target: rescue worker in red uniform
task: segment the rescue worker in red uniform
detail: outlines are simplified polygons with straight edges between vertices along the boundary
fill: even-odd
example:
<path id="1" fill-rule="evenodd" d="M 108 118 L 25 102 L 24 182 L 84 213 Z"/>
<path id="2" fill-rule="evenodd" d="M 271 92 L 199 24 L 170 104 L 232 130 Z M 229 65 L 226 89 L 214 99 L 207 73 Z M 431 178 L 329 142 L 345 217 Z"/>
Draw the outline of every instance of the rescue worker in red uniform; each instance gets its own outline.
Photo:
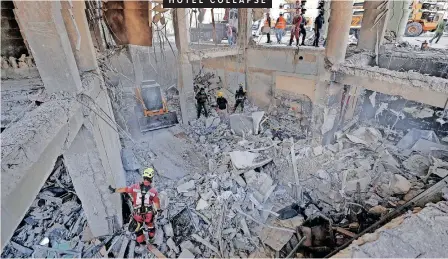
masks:
<path id="1" fill-rule="evenodd" d="M 134 184 L 128 187 L 116 188 L 108 187 L 112 193 L 129 193 L 132 197 L 134 210 L 133 217 L 137 225 L 135 229 L 136 237 L 136 241 L 141 245 L 145 244 L 145 237 L 143 231 L 144 228 L 143 223 L 144 222 L 148 229 L 149 242 L 152 243 L 155 235 L 154 216 L 160 212 L 160 202 L 157 191 L 154 187 L 151 186 L 154 174 L 154 168 L 146 168 L 142 174 L 143 182 Z"/>
<path id="2" fill-rule="evenodd" d="M 299 14 L 296 14 L 296 15 L 293 20 L 293 25 L 291 29 L 291 33 L 289 46 L 291 46 L 293 42 L 294 38 L 296 38 L 296 46 L 299 46 L 299 42 L 300 28 L 301 30 L 300 25 L 302 22 L 302 17 L 299 12 Z"/>

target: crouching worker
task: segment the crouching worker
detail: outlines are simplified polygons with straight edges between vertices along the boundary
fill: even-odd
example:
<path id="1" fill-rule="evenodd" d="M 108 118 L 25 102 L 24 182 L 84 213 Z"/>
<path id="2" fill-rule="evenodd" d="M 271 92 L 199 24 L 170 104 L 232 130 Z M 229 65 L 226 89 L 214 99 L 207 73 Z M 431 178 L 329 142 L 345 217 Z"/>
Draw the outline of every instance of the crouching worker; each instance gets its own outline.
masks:
<path id="1" fill-rule="evenodd" d="M 157 191 L 152 185 L 154 170 L 153 168 L 146 168 L 142 175 L 143 181 L 127 187 L 118 188 L 108 187 L 112 193 L 127 193 L 132 196 L 133 204 L 133 218 L 136 222 L 131 222 L 130 226 L 136 226 L 132 229 L 136 234 L 136 241 L 143 246 L 145 243 L 145 237 L 143 232 L 144 228 L 143 223 L 144 222 L 147 228 L 149 240 L 150 244 L 154 241 L 155 233 L 154 218 L 156 214 L 160 212 L 160 202 Z"/>

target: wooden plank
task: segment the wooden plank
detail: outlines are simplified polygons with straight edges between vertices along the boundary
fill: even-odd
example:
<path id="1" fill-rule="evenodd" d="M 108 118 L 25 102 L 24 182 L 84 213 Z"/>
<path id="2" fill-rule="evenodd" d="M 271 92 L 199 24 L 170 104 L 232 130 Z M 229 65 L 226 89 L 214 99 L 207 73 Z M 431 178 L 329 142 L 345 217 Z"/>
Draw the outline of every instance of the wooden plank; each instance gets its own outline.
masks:
<path id="1" fill-rule="evenodd" d="M 347 230 L 340 227 L 334 227 L 333 229 L 338 232 L 350 237 L 352 237 L 356 236 L 356 234 L 352 232 Z"/>
<path id="2" fill-rule="evenodd" d="M 158 258 L 167 258 L 164 254 L 159 251 L 156 247 L 151 244 L 148 244 L 147 249 L 148 247 L 148 250 L 152 253 Z"/>

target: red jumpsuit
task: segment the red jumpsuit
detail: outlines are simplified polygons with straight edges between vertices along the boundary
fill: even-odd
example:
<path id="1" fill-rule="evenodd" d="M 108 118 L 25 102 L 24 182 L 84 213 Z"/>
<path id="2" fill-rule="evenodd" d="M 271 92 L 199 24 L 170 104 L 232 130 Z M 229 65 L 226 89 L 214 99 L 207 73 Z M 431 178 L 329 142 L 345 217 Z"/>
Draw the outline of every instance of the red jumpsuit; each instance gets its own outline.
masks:
<path id="1" fill-rule="evenodd" d="M 149 208 L 151 208 L 153 205 L 155 210 L 160 208 L 160 202 L 158 196 L 157 190 L 149 185 L 144 185 L 143 183 L 139 183 L 126 187 L 126 193 L 131 194 L 133 201 L 134 213 L 133 218 L 140 224 L 144 222 L 149 229 L 148 234 L 150 239 L 154 238 L 155 234 L 154 219 L 153 210 Z M 136 232 L 137 237 L 136 240 L 139 243 L 145 242 L 145 238 L 143 232 L 143 225 Z M 144 201 L 142 203 L 143 195 L 141 195 L 145 193 L 144 197 Z M 141 187 L 144 187 L 143 193 Z"/>
<path id="2" fill-rule="evenodd" d="M 291 45 L 295 36 L 297 43 L 298 46 L 299 42 L 300 26 L 302 19 L 301 15 L 294 17 L 293 21 L 293 25 L 291 33 L 290 41 Z"/>

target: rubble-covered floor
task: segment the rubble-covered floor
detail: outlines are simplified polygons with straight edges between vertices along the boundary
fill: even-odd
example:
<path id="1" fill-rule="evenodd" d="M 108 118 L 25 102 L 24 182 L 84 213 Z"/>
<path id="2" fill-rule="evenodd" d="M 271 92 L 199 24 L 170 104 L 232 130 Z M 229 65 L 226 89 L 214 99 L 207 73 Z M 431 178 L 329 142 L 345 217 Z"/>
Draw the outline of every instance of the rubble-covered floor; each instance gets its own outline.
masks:
<path id="1" fill-rule="evenodd" d="M 129 96 L 120 98 L 120 114 L 115 117 L 124 118 L 130 132 L 134 131 L 138 140 L 134 143 L 123 137 L 122 142 L 127 153 L 125 165 L 134 165 L 127 168 L 129 183 L 139 181 L 138 169 L 152 165 L 161 171 L 171 169 L 157 166 L 157 157 L 167 156 L 177 160 L 174 164 L 186 173 L 181 175 L 160 173 L 156 176 L 155 185 L 161 195 L 164 212 L 158 219 L 156 241 L 160 251 L 170 257 L 236 257 L 262 257 L 287 256 L 299 242 L 300 237 L 320 233 L 322 237 L 303 243 L 300 249 L 294 252 L 307 257 L 322 257 L 346 242 L 352 237 L 439 181 L 447 173 L 447 154 L 442 150 L 446 148 L 445 136 L 438 136 L 433 132 L 410 131 L 411 136 L 402 140 L 389 138 L 388 130 L 369 127 L 361 122 L 349 124 L 336 134 L 336 143 L 325 147 L 308 145 L 309 123 L 303 123 L 303 127 L 293 127 L 307 120 L 300 113 L 307 110 L 307 103 L 297 103 L 282 99 L 266 113 L 251 105 L 246 106 L 244 114 L 220 118 L 211 107 L 211 117 L 193 121 L 189 124 L 144 134 L 128 125 L 136 103 L 131 93 L 132 87 L 122 75 L 114 90 L 117 97 L 126 92 Z M 170 109 L 179 111 L 176 92 L 172 90 L 167 93 Z M 205 84 L 213 76 L 202 75 L 200 83 L 208 89 L 219 87 L 219 80 Z M 173 138 L 179 140 L 179 147 L 168 144 Z M 431 150 L 427 145 L 437 147 L 441 150 Z M 132 78 L 132 72 L 125 77 Z"/>
<path id="2" fill-rule="evenodd" d="M 448 201 L 442 201 L 435 204 L 431 203 L 427 204 L 425 208 L 415 213 L 409 212 L 393 220 L 373 233 L 364 235 L 353 243 L 351 246 L 337 254 L 332 258 L 398 258 L 402 257 L 411 258 L 444 258 L 448 253 L 448 247 L 446 243 L 448 239 Z"/>
<path id="3" fill-rule="evenodd" d="M 2 258 L 15 258 L 20 257 L 27 258 L 31 257 L 36 258 L 80 257 L 82 256 L 93 257 L 95 254 L 88 256 L 87 251 L 89 247 L 89 243 L 93 238 L 88 226 L 86 218 L 80 201 L 76 194 L 70 177 L 63 163 L 63 159 L 59 158 L 51 174 L 34 201 L 11 239 L 2 251 Z"/>

